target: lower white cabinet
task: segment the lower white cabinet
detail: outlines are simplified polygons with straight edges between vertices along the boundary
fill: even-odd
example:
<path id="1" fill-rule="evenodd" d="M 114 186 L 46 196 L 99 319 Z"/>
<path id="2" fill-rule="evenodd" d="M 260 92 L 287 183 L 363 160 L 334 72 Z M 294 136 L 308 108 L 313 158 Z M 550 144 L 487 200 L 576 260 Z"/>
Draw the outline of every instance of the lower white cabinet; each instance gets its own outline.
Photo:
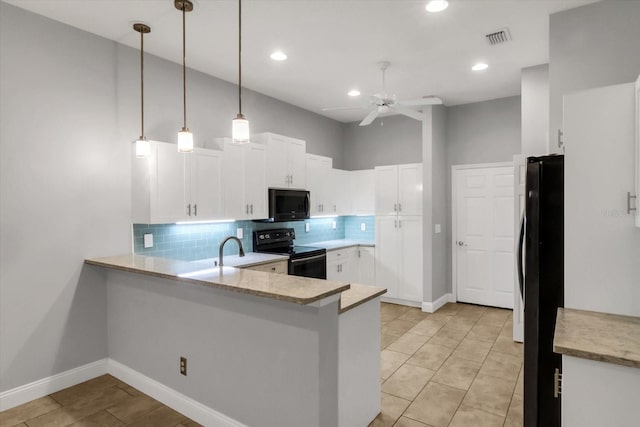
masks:
<path id="1" fill-rule="evenodd" d="M 385 297 L 404 302 L 415 304 L 421 303 L 423 298 L 422 245 L 422 237 L 423 221 L 422 216 L 390 216 L 376 216 L 375 282 L 377 286 L 385 287 L 388 291 Z"/>
<path id="2" fill-rule="evenodd" d="M 358 282 L 359 271 L 358 248 L 356 247 L 347 248 L 327 251 L 327 280 L 350 283 L 353 282 Z"/>
<path id="3" fill-rule="evenodd" d="M 178 153 L 176 144 L 151 141 L 151 158 L 132 158 L 132 222 L 137 223 L 170 223 L 180 221 L 200 221 L 221 219 L 223 215 L 222 188 L 222 155 L 221 151 L 197 148 L 191 153 Z"/>
<path id="4" fill-rule="evenodd" d="M 277 262 L 266 263 L 248 267 L 245 269 L 252 270 L 266 272 L 278 274 L 288 274 L 288 268 L 287 261 L 275 261 Z"/>
<path id="5" fill-rule="evenodd" d="M 358 283 L 368 285 L 375 285 L 375 248 L 368 246 L 361 246 L 358 248 L 359 262 L 359 268 Z"/>

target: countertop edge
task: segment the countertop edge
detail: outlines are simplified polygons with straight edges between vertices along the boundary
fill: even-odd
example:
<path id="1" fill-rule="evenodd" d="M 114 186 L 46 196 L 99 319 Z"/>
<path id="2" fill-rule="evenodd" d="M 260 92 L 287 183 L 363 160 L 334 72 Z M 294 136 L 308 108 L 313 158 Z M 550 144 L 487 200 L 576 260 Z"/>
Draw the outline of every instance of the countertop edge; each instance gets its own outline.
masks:
<path id="1" fill-rule="evenodd" d="M 373 288 L 377 290 L 370 294 L 354 302 L 348 304 L 343 307 L 342 304 L 342 294 L 350 290 L 344 291 L 341 294 L 341 302 L 339 310 L 339 314 L 342 314 L 346 312 L 378 297 L 386 293 L 388 289 L 370 286 L 366 285 L 361 285 Z M 353 289 L 353 286 L 361 286 L 356 284 L 352 284 L 350 289 Z"/>
<path id="2" fill-rule="evenodd" d="M 85 264 L 114 270 L 127 272 L 162 278 L 180 282 L 194 284 L 200 286 L 224 290 L 242 294 L 257 296 L 275 300 L 289 302 L 301 305 L 308 305 L 316 302 L 336 294 L 340 294 L 350 288 L 349 283 L 331 290 L 317 295 L 311 298 L 298 298 L 251 289 L 242 288 L 185 277 L 181 277 L 170 274 L 163 273 L 117 265 L 99 261 L 94 259 L 84 259 Z M 264 272 L 263 274 L 273 274 Z M 233 269 L 238 267 L 229 267 Z"/>
<path id="3" fill-rule="evenodd" d="M 604 353 L 597 353 L 589 351 L 566 347 L 560 345 L 556 345 L 554 341 L 553 350 L 554 352 L 566 356 L 576 357 L 578 358 L 624 366 L 634 368 L 640 368 L 640 362 L 622 357 Z"/>

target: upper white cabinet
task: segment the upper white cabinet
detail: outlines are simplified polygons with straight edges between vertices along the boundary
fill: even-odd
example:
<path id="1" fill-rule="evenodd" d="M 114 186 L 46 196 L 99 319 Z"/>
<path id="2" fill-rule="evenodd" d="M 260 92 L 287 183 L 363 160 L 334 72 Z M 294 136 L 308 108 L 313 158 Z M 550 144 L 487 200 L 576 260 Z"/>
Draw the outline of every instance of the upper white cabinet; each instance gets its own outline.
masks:
<path id="1" fill-rule="evenodd" d="M 351 213 L 355 215 L 373 215 L 375 212 L 375 180 L 374 169 L 368 170 L 350 171 L 351 185 L 350 193 L 351 201 Z"/>
<path id="2" fill-rule="evenodd" d="M 254 134 L 253 140 L 265 145 L 267 149 L 267 185 L 271 188 L 285 188 L 306 189 L 306 142 L 301 140 L 271 133 L 263 133 L 259 134 Z"/>
<path id="3" fill-rule="evenodd" d="M 261 219 L 267 216 L 266 156 L 266 146 L 259 144 L 233 144 L 230 138 L 223 138 L 222 142 L 224 149 L 224 161 L 223 168 L 225 180 L 224 191 L 224 206 L 225 218 L 236 219 Z"/>
<path id="4" fill-rule="evenodd" d="M 193 153 L 178 153 L 175 144 L 151 141 L 151 158 L 145 159 L 132 158 L 132 215 L 134 223 L 168 223 L 180 221 L 195 221 L 220 219 L 223 215 L 222 194 L 222 155 L 220 151 L 196 148 Z"/>
<path id="5" fill-rule="evenodd" d="M 402 165 L 380 166 L 375 168 L 375 213 L 378 215 L 422 215 L 422 164 L 406 164 Z"/>
<path id="6" fill-rule="evenodd" d="M 325 209 L 329 212 L 330 204 L 327 198 L 330 189 L 328 185 L 332 170 L 332 158 L 310 154 L 306 154 L 307 183 L 307 188 L 310 193 L 311 207 L 310 211 L 311 215 L 322 215 Z"/>
<path id="7" fill-rule="evenodd" d="M 326 182 L 329 184 L 329 188 L 327 189 L 329 206 L 327 210 L 327 214 L 336 215 L 348 215 L 352 213 L 351 208 L 351 199 L 352 195 L 351 191 L 351 173 L 348 171 L 336 169 L 332 169 L 329 180 Z"/>

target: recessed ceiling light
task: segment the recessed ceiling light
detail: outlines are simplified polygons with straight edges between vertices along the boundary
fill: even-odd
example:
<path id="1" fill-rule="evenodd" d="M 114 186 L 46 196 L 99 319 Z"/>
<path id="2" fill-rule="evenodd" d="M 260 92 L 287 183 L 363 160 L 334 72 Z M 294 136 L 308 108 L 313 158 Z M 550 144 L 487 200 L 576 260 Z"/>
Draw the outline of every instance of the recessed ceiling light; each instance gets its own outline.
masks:
<path id="1" fill-rule="evenodd" d="M 361 92 L 356 89 L 353 89 L 348 92 L 348 95 L 352 97 L 356 97 L 361 95 Z"/>
<path id="2" fill-rule="evenodd" d="M 427 12 L 435 13 L 443 11 L 447 8 L 449 4 L 448 1 L 444 0 L 432 0 L 427 3 L 426 8 Z"/>
<path id="3" fill-rule="evenodd" d="M 485 70 L 489 67 L 488 64 L 480 62 L 473 65 L 472 68 L 473 71 L 481 71 Z"/>
<path id="4" fill-rule="evenodd" d="M 274 51 L 270 56 L 271 59 L 274 60 L 279 61 L 283 61 L 287 59 L 287 55 L 284 52 L 280 51 Z"/>

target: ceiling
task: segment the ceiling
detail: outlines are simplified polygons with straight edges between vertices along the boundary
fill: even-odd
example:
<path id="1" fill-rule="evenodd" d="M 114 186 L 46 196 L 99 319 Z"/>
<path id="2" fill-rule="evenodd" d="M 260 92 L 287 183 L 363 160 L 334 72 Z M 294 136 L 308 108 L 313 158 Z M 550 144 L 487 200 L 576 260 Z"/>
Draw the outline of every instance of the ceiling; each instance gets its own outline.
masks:
<path id="1" fill-rule="evenodd" d="M 520 94 L 520 73 L 522 68 L 549 62 L 548 19 L 550 14 L 597 1 L 590 0 L 451 0 L 448 10 L 434 14 L 425 12 L 426 1 L 384 0 L 244 0 L 243 5 L 243 86 L 303 108 L 343 122 L 361 120 L 367 110 L 322 111 L 322 107 L 367 105 L 367 96 L 347 97 L 348 89 L 357 88 L 365 95 L 381 91 L 381 75 L 376 64 L 384 59 L 392 62 L 386 74 L 387 91 L 403 100 L 438 95 L 449 106 Z M 181 64 L 181 13 L 173 6 L 173 0 L 2 0 L 9 3 L 132 47 L 139 48 L 139 34 L 132 30 L 133 22 L 143 22 L 151 26 L 152 31 L 145 39 L 145 51 Z M 237 0 L 194 0 L 194 11 L 187 15 L 187 66 L 230 82 L 237 82 Z M 485 39 L 485 34 L 508 26 L 513 41 L 492 47 Z M 280 62 L 272 61 L 269 56 L 276 48 L 285 51 L 290 59 Z M 482 60 L 491 66 L 485 72 L 471 72 L 471 64 Z"/>

